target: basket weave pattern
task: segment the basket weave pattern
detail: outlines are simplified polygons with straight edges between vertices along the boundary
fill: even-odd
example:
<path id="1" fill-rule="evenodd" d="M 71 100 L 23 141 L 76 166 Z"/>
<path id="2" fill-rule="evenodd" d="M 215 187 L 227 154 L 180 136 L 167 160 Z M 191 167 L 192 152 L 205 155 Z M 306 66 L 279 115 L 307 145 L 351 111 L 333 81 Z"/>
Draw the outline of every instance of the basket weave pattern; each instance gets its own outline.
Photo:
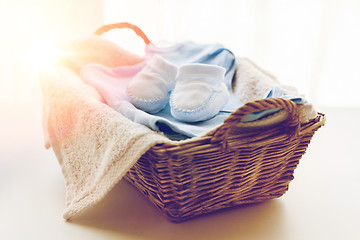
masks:
<path id="1" fill-rule="evenodd" d="M 125 178 L 129 181 L 155 205 L 170 221 L 179 222 L 206 213 L 238 205 L 258 202 L 282 196 L 288 189 L 289 182 L 294 178 L 293 173 L 301 157 L 304 153 L 315 131 L 323 125 L 325 120 L 324 115 L 320 114 L 316 118 L 305 124 L 299 124 L 299 117 L 297 105 L 291 101 L 279 99 L 266 99 L 247 103 L 229 116 L 221 126 L 203 137 L 186 142 L 175 144 L 158 144 L 145 153 L 128 173 Z M 286 110 L 289 114 L 288 119 L 271 127 L 259 128 L 238 127 L 242 118 L 251 113 L 271 108 L 280 108 Z"/>

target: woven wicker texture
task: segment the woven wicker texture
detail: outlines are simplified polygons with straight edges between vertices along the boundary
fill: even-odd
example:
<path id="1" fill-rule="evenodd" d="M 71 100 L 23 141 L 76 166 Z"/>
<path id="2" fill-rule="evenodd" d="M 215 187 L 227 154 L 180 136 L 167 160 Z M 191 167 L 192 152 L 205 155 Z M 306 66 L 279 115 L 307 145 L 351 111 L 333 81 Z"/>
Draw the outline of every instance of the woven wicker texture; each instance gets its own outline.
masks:
<path id="1" fill-rule="evenodd" d="M 289 182 L 294 178 L 293 173 L 301 157 L 304 153 L 315 131 L 325 123 L 325 116 L 321 114 L 316 118 L 305 124 L 299 124 L 299 118 L 297 105 L 291 101 L 280 99 L 265 99 L 248 103 L 230 115 L 221 126 L 203 137 L 177 144 L 164 144 L 156 145 L 146 152 L 125 177 L 156 206 L 170 221 L 179 222 L 202 214 L 237 205 L 259 202 L 282 196 L 288 189 Z M 280 108 L 289 112 L 288 119 L 275 125 L 262 128 L 246 128 L 242 122 L 241 127 L 237 126 L 247 114 L 270 108 Z"/>

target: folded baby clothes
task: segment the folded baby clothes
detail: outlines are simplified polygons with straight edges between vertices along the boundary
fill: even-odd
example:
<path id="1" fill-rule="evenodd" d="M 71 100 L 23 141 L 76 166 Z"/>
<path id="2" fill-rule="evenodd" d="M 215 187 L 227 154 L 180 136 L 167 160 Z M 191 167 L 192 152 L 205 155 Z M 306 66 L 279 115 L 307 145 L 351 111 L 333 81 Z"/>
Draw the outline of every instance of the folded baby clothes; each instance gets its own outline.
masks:
<path id="1" fill-rule="evenodd" d="M 176 81 L 175 89 L 172 91 L 170 101 L 171 113 L 173 117 L 179 120 L 187 122 L 195 122 L 207 120 L 215 116 L 224 106 L 228 101 L 230 97 L 227 87 L 224 82 L 225 68 L 214 65 L 195 63 L 191 64 L 187 64 L 180 67 Z"/>
<path id="2" fill-rule="evenodd" d="M 164 48 L 158 47 L 154 45 L 147 45 L 145 51 L 146 53 L 143 61 L 135 65 L 122 66 L 111 68 L 99 64 L 91 63 L 82 68 L 81 75 L 83 80 L 97 89 L 101 94 L 108 105 L 132 121 L 145 125 L 153 130 L 162 132 L 170 139 L 178 140 L 193 137 L 201 136 L 221 125 L 225 119 L 245 102 L 276 95 L 269 95 L 269 91 L 280 84 L 271 78 L 271 76 L 246 59 L 238 58 L 239 63 L 235 64 L 235 57 L 230 51 L 217 44 L 206 45 L 187 42 Z M 167 61 L 176 66 L 180 67 L 185 64 L 196 63 L 210 64 L 225 68 L 224 82 L 228 89 L 230 97 L 226 104 L 215 116 L 208 120 L 194 123 L 181 121 L 173 116 L 171 111 L 170 104 L 166 104 L 162 110 L 154 114 L 150 114 L 139 109 L 128 103 L 129 99 L 126 92 L 126 88 L 133 78 L 153 59 L 155 55 L 159 55 Z M 242 121 L 254 121 L 270 115 L 280 109 L 271 109 L 257 113 L 250 114 Z M 312 114 L 302 114 L 305 116 L 304 121 L 313 117 L 314 113 L 312 106 L 308 104 L 301 104 L 300 109 Z M 235 84 L 236 89 L 240 90 L 236 97 L 233 93 L 232 86 L 232 81 L 235 71 L 235 65 L 237 65 L 237 78 Z M 276 93 L 276 89 L 272 94 Z"/>
<path id="3" fill-rule="evenodd" d="M 94 63 L 89 64 L 82 69 L 81 76 L 84 81 L 98 90 L 101 94 L 109 106 L 116 110 L 132 121 L 145 125 L 156 131 L 160 131 L 170 138 L 175 140 L 184 139 L 191 137 L 201 136 L 212 130 L 222 124 L 229 115 L 243 104 L 232 94 L 231 85 L 235 70 L 235 58 L 231 51 L 218 44 L 197 44 L 190 42 L 177 44 L 170 47 L 163 48 L 152 45 L 147 45 L 145 49 L 145 53 L 144 61 L 132 66 L 124 66 L 113 68 Z M 177 119 L 172 116 L 169 103 L 162 110 L 156 113 L 149 114 L 136 108 L 131 104 L 124 103 L 124 101 L 130 101 L 126 93 L 126 86 L 131 86 L 130 83 L 137 73 L 138 73 L 157 55 L 159 55 L 171 63 L 178 67 L 191 63 L 201 63 L 214 65 L 225 68 L 224 82 L 231 96 L 223 108 L 213 117 L 210 120 L 197 122 L 196 124 L 186 123 Z"/>
<path id="4" fill-rule="evenodd" d="M 142 110 L 150 113 L 154 113 L 158 112 L 163 109 L 169 100 L 170 91 L 174 88 L 177 71 L 177 67 L 158 55 L 154 55 L 144 68 L 137 74 L 133 78 L 127 85 L 127 92 L 128 98 L 131 103 L 138 108 Z"/>
<path id="5" fill-rule="evenodd" d="M 136 108 L 127 101 L 126 92 L 126 86 L 137 73 L 143 69 L 147 62 L 152 58 L 148 54 L 144 62 L 131 66 L 123 66 L 115 68 L 110 68 L 99 64 L 91 63 L 82 68 L 81 75 L 83 80 L 97 89 L 101 94 L 108 105 L 132 121 L 147 126 L 153 130 L 162 132 L 169 138 L 175 140 L 179 140 L 193 137 L 202 136 L 222 124 L 227 117 L 245 102 L 275 96 L 270 94 L 270 90 L 280 85 L 272 76 L 248 60 L 243 58 L 237 58 L 237 75 L 234 84 L 236 93 L 236 97 L 230 92 L 230 98 L 226 105 L 211 119 L 194 123 L 181 121 L 173 117 L 171 113 L 170 105 L 168 104 L 160 111 L 154 114 L 150 114 Z M 316 112 L 311 104 L 302 104 L 299 101 L 300 119 L 301 123 L 313 118 Z M 281 109 L 271 109 L 250 114 L 242 120 L 248 122 L 257 120 L 272 115 Z M 279 91 L 274 90 L 273 94 Z M 227 74 L 230 69 L 226 69 Z M 227 78 L 225 73 L 225 83 Z"/>

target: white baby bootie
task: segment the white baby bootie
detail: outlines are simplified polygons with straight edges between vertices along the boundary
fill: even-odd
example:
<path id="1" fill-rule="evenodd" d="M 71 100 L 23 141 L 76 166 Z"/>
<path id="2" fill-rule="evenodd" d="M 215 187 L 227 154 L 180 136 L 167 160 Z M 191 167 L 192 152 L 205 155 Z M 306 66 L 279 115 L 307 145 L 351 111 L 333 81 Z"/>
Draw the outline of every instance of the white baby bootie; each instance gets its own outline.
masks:
<path id="1" fill-rule="evenodd" d="M 224 106 L 228 102 L 230 95 L 224 81 L 225 68 L 219 66 L 206 64 L 194 63 L 181 66 L 179 69 L 175 87 L 171 94 L 170 99 L 171 114 L 176 119 L 187 122 L 194 122 L 208 120 L 217 114 Z"/>
<path id="2" fill-rule="evenodd" d="M 134 77 L 127 85 L 127 95 L 130 102 L 136 107 L 140 109 L 149 113 L 156 113 L 160 111 L 165 107 L 169 100 L 170 91 L 174 88 L 177 71 L 177 67 L 158 55 L 154 55 L 147 65 L 137 74 Z"/>

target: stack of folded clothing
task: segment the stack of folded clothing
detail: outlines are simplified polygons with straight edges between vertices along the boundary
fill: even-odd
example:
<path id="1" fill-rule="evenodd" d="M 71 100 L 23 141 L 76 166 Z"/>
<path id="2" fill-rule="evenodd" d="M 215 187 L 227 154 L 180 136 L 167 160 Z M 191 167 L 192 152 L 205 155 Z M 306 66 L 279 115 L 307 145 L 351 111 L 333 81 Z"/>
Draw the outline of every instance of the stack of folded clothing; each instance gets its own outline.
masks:
<path id="1" fill-rule="evenodd" d="M 124 65 L 116 67 L 109 67 L 96 63 L 89 63 L 81 69 L 81 76 L 84 82 L 96 88 L 101 94 L 108 105 L 131 120 L 149 127 L 153 130 L 162 132 L 171 139 L 176 140 L 184 139 L 203 135 L 222 124 L 229 115 L 245 103 L 233 94 L 232 85 L 236 67 L 236 59 L 233 53 L 219 44 L 199 44 L 191 42 L 185 42 L 166 47 L 158 47 L 154 45 L 146 45 L 144 60 L 134 65 Z M 279 85 L 274 85 L 274 89 L 263 93 L 264 97 L 283 97 L 294 101 L 299 104 L 307 103 L 304 99 L 298 96 L 289 96 Z M 244 121 L 253 121 L 280 110 L 273 109 L 249 115 Z"/>

